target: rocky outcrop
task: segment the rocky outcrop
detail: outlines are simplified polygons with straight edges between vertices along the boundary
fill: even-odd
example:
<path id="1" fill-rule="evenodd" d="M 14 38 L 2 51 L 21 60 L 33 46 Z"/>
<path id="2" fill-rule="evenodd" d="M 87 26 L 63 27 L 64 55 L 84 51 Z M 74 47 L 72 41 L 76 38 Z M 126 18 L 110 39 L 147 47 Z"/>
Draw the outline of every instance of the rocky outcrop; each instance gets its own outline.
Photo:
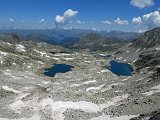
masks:
<path id="1" fill-rule="evenodd" d="M 86 49 L 87 48 L 91 50 L 91 51 L 95 51 L 101 49 L 103 47 L 105 47 L 105 42 L 103 38 L 102 38 L 100 34 L 96 33 L 92 33 L 88 34 L 80 39 L 79 41 L 75 42 L 76 43 L 72 46 L 75 48 L 82 49 Z"/>
<path id="2" fill-rule="evenodd" d="M 151 113 L 141 114 L 138 116 L 138 117 L 130 119 L 131 120 L 159 120 L 160 118 L 160 110 L 158 110 Z"/>
<path id="3" fill-rule="evenodd" d="M 151 30 L 150 30 L 146 32 L 135 41 L 132 45 L 133 47 L 138 48 L 141 50 L 141 54 L 140 52 L 138 60 L 135 63 L 135 64 L 139 70 L 140 69 L 147 67 L 151 67 L 156 69 L 156 66 L 160 64 L 160 46 L 159 48 L 160 42 L 160 28 L 156 28 Z"/>
<path id="4" fill-rule="evenodd" d="M 15 34 L 11 35 L 10 39 L 8 41 L 9 43 L 14 44 L 18 44 L 22 41 L 21 40 L 18 35 L 13 35 Z"/>
<path id="5" fill-rule="evenodd" d="M 146 32 L 137 39 L 136 40 L 132 45 L 133 46 L 137 48 L 137 47 L 146 48 L 150 48 L 160 44 L 160 28 L 156 28 L 151 30 L 150 30 Z"/>
<path id="6" fill-rule="evenodd" d="M 102 36 L 98 33 L 97 32 L 93 32 L 91 33 L 90 33 L 84 36 L 77 41 L 73 42 L 73 43 L 69 45 L 68 44 L 69 48 L 80 49 L 89 49 L 91 51 L 112 51 L 116 50 L 125 43 L 125 42 L 115 37 L 106 37 Z"/>
<path id="7" fill-rule="evenodd" d="M 150 50 L 152 51 L 147 51 L 143 52 L 139 55 L 139 59 L 135 62 L 135 65 L 141 67 L 152 67 L 157 65 L 160 64 L 160 51 L 154 50 Z"/>

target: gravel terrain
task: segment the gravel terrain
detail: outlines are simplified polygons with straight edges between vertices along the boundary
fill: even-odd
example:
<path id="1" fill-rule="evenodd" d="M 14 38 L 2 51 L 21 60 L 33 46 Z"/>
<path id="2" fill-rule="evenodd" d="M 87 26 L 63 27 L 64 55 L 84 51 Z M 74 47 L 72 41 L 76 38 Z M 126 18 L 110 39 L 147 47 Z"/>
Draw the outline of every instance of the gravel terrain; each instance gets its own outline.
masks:
<path id="1" fill-rule="evenodd" d="M 134 65 L 135 60 L 139 59 L 138 57 L 142 52 L 137 50 L 132 50 L 136 48 L 126 48 L 126 51 L 122 54 L 115 54 L 110 58 L 106 59 L 102 57 L 96 57 L 88 52 L 82 52 L 62 53 L 58 52 L 65 49 L 41 43 L 36 44 L 34 47 L 27 43 L 12 44 L 2 41 L 0 43 L 1 48 L 0 51 L 0 120 L 131 120 L 129 119 L 136 120 L 148 120 L 156 114 L 160 108 L 160 83 L 159 78 L 153 78 L 155 71 L 147 67 L 134 72 L 132 76 L 125 77 L 115 75 L 104 67 L 105 65 L 109 65 L 109 62 L 114 59 L 132 64 L 136 68 Z M 43 75 L 44 69 L 49 67 L 56 63 L 66 63 L 75 67 L 69 72 L 61 74 L 56 74 L 55 77 L 48 77 Z M 131 53 L 129 54 L 131 50 L 134 55 L 131 58 Z M 41 49 L 44 47 L 49 49 Z M 54 55 L 51 51 L 55 51 Z M 5 48 L 11 48 L 9 49 L 3 49 Z M 137 116 L 141 115 L 141 117 Z"/>

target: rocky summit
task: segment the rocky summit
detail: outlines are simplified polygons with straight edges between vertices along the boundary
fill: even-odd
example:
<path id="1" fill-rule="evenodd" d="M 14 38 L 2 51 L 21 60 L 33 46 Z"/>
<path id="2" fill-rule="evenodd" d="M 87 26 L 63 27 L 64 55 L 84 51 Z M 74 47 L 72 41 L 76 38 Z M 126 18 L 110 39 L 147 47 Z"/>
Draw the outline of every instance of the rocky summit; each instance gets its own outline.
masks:
<path id="1" fill-rule="evenodd" d="M 22 40 L 16 35 L 9 37 L 8 34 L 4 34 L 0 35 L 0 112 L 0 120 L 159 120 L 160 118 L 160 46 L 158 41 L 160 40 L 159 32 L 159 28 L 156 28 L 145 33 L 134 41 L 130 42 L 124 41 L 118 48 L 117 46 L 119 41 L 110 42 L 106 42 L 107 40 L 96 33 L 92 33 L 80 39 L 74 46 L 79 46 L 78 50 L 72 47 L 65 48 L 61 46 L 48 44 L 43 42 Z M 134 70 L 131 75 L 127 76 L 116 75 L 107 68 L 112 60 L 122 63 L 127 63 L 131 65 Z M 53 77 L 45 76 L 44 72 L 48 70 L 46 69 L 58 64 L 64 64 L 73 66 L 70 71 L 63 73 L 56 73 Z M 117 49 L 112 50 L 108 50 L 106 46 L 116 46 Z M 106 47 L 106 50 L 90 49 L 93 48 L 97 48 Z"/>
<path id="2" fill-rule="evenodd" d="M 159 40 L 160 36 L 160 28 L 157 28 L 150 30 L 146 32 L 138 38 L 136 40 L 133 44 L 134 47 L 139 47 L 150 48 L 156 46 L 158 46 L 160 43 L 160 38 Z"/>

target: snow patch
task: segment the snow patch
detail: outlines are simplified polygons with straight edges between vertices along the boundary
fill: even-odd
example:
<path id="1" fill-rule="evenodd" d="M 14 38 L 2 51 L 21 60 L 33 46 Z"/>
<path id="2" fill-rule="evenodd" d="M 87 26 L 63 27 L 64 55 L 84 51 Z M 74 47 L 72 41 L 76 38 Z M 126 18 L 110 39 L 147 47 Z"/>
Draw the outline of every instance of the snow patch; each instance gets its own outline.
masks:
<path id="1" fill-rule="evenodd" d="M 22 79 L 19 77 L 11 75 L 12 78 L 15 79 Z"/>
<path id="2" fill-rule="evenodd" d="M 106 69 L 107 70 L 102 70 L 101 73 L 105 73 L 110 71 Z"/>
<path id="3" fill-rule="evenodd" d="M 9 105 L 9 108 L 15 112 L 21 114 L 22 108 L 27 106 L 24 104 L 26 103 L 24 103 L 20 100 L 17 101 Z"/>
<path id="4" fill-rule="evenodd" d="M 98 82 L 95 80 L 90 80 L 92 81 L 87 81 L 81 84 L 88 84 Z"/>
<path id="5" fill-rule="evenodd" d="M 147 96 L 149 96 L 155 93 L 160 92 L 160 84 L 156 86 L 151 88 L 151 91 L 143 93 L 141 93 Z"/>
<path id="6" fill-rule="evenodd" d="M 72 54 L 62 53 L 61 55 L 65 56 L 69 56 L 74 54 Z"/>
<path id="7" fill-rule="evenodd" d="M 44 57 L 49 58 L 51 57 L 47 55 Z"/>
<path id="8" fill-rule="evenodd" d="M 98 106 L 102 109 L 101 110 L 105 108 L 107 108 L 111 106 L 118 104 L 116 103 L 124 99 L 128 98 L 129 95 L 128 94 L 124 94 L 126 95 L 118 96 L 114 97 L 112 100 L 107 102 L 108 103 L 101 104 Z"/>
<path id="9" fill-rule="evenodd" d="M 123 81 L 125 81 L 131 78 L 131 77 L 132 76 L 128 77 L 122 80 Z"/>
<path id="10" fill-rule="evenodd" d="M 146 78 L 140 78 L 137 80 L 135 81 L 140 81 Z"/>
<path id="11" fill-rule="evenodd" d="M 136 53 L 140 51 L 142 49 L 138 49 L 137 48 Z"/>
<path id="12" fill-rule="evenodd" d="M 46 55 L 47 53 L 39 51 L 39 52 L 41 55 L 42 56 Z"/>
<path id="13" fill-rule="evenodd" d="M 31 68 L 31 66 L 27 66 L 27 68 Z"/>
<path id="14" fill-rule="evenodd" d="M 37 109 L 40 110 L 38 109 L 42 110 L 40 109 L 46 109 L 47 106 L 48 109 L 51 108 L 52 114 L 52 116 L 53 120 L 64 120 L 65 116 L 62 114 L 68 109 L 75 109 L 75 110 L 77 109 L 82 110 L 86 112 L 92 112 L 96 113 L 96 112 L 100 111 L 99 106 L 96 104 L 89 102 L 84 101 L 74 102 L 64 102 L 60 101 L 54 102 L 52 99 L 48 98 L 43 100 L 41 100 L 43 101 L 39 103 Z"/>
<path id="15" fill-rule="evenodd" d="M 50 82 L 45 81 L 41 82 L 46 85 L 47 84 Z"/>
<path id="16" fill-rule="evenodd" d="M 8 72 L 4 72 L 4 76 L 5 75 L 11 76 L 12 74 Z"/>
<path id="17" fill-rule="evenodd" d="M 88 84 L 98 82 L 95 80 L 91 80 L 93 81 L 88 81 L 84 82 L 81 84 L 74 84 L 69 87 L 78 87 L 82 85 L 87 85 Z"/>
<path id="18" fill-rule="evenodd" d="M 20 51 L 25 52 L 25 47 L 23 45 L 19 44 L 17 46 L 16 44 L 16 49 Z"/>
<path id="19" fill-rule="evenodd" d="M 35 49 L 34 50 L 34 51 L 41 54 L 41 56 L 43 56 L 47 54 L 47 53 L 39 51 Z"/>
<path id="20" fill-rule="evenodd" d="M 157 47 L 156 50 L 160 50 L 160 47 Z"/>
<path id="21" fill-rule="evenodd" d="M 16 63 L 12 63 L 12 65 L 16 65 Z"/>
<path id="22" fill-rule="evenodd" d="M 138 59 L 136 59 L 131 63 L 135 63 Z"/>
<path id="23" fill-rule="evenodd" d="M 1 60 L 1 64 L 3 64 L 3 60 Z"/>
<path id="24" fill-rule="evenodd" d="M 74 58 L 62 58 L 65 60 L 74 60 Z"/>
<path id="25" fill-rule="evenodd" d="M 99 74 L 109 72 L 109 70 L 105 69 L 107 70 L 102 70 L 99 72 L 96 73 Z"/>
<path id="26" fill-rule="evenodd" d="M 82 85 L 83 84 L 74 84 L 69 87 L 78 87 Z"/>
<path id="27" fill-rule="evenodd" d="M 52 59 L 57 60 L 59 60 L 59 58 L 53 57 L 52 58 Z"/>
<path id="28" fill-rule="evenodd" d="M 70 56 L 74 54 L 61 53 L 58 54 L 55 54 L 53 55 L 57 57 L 62 56 Z"/>
<path id="29" fill-rule="evenodd" d="M 104 84 L 102 85 L 101 85 L 97 87 L 91 87 L 86 89 L 86 91 L 99 90 L 106 85 Z"/>
<path id="30" fill-rule="evenodd" d="M 91 61 L 83 61 L 86 63 L 91 63 Z"/>
<path id="31" fill-rule="evenodd" d="M 120 57 L 118 59 L 120 60 L 124 57 Z"/>
<path id="32" fill-rule="evenodd" d="M 5 52 L 0 51 L 0 54 L 5 56 L 9 53 Z"/>
<path id="33" fill-rule="evenodd" d="M 17 94 L 21 93 L 21 91 L 18 91 L 12 88 L 10 88 L 7 86 L 2 86 L 3 89 L 7 91 L 13 92 Z"/>
<path id="34" fill-rule="evenodd" d="M 54 83 L 52 84 L 58 85 L 61 83 Z"/>

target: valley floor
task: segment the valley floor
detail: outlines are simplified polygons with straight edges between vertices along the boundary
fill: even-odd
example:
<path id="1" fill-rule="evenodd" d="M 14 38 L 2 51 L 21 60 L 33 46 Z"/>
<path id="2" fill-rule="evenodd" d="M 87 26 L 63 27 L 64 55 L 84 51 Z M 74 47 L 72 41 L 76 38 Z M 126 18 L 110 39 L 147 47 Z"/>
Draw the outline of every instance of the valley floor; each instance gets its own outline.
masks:
<path id="1" fill-rule="evenodd" d="M 57 53 L 51 56 L 50 55 L 50 59 L 54 59 L 58 63 L 66 63 L 74 66 L 73 70 L 69 72 L 61 74 L 57 74 L 53 78 L 44 76 L 43 74 L 37 73 L 30 70 L 22 71 L 14 69 L 0 69 L 0 120 L 128 120 L 135 117 L 139 116 L 141 114 L 150 113 L 153 111 L 157 111 L 160 107 L 160 85 L 159 81 L 149 77 L 153 74 L 153 71 L 150 71 L 146 68 L 142 69 L 139 73 L 132 74 L 134 75 L 130 77 L 117 76 L 102 66 L 108 64 L 112 58 L 106 59 L 93 57 L 93 55 L 89 54 L 78 53 L 68 54 Z M 1 51 L 0 56 L 4 55 Z"/>

